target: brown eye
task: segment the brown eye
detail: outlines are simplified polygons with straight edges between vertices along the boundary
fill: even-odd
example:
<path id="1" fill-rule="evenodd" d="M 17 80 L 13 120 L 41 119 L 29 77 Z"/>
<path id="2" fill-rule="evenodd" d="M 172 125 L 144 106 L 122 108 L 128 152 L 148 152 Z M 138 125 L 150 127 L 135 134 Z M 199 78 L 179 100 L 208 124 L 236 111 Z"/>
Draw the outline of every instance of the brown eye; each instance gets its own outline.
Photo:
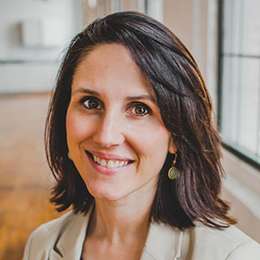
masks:
<path id="1" fill-rule="evenodd" d="M 85 97 L 82 101 L 82 103 L 85 108 L 90 110 L 93 109 L 99 110 L 102 109 L 102 103 L 98 98 L 91 96 L 87 96 L 89 97 Z"/>
<path id="2" fill-rule="evenodd" d="M 131 114 L 138 116 L 144 116 L 148 114 L 151 114 L 151 109 L 146 105 L 142 103 L 134 103 L 130 105 L 129 109 Z"/>

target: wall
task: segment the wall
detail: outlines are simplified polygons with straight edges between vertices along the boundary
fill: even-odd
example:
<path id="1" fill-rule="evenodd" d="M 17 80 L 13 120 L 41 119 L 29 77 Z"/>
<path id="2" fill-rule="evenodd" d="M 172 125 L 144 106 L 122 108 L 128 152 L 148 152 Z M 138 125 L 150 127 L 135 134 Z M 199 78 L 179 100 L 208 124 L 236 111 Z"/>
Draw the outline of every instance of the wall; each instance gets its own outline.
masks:
<path id="1" fill-rule="evenodd" d="M 164 22 L 166 26 L 167 26 L 179 37 L 181 41 L 183 41 L 186 46 L 190 49 L 192 48 L 192 0 L 165 0 L 164 3 Z"/>
<path id="2" fill-rule="evenodd" d="M 224 156 L 223 163 L 226 173 L 226 178 L 225 178 L 223 194 L 224 198 L 231 202 L 232 209 L 231 212 L 238 220 L 238 227 L 240 228 L 250 236 L 259 242 L 260 242 L 260 232 L 259 234 L 260 226 L 260 172 L 252 167 L 246 163 L 240 160 L 235 156 L 228 151 L 224 151 Z"/>
<path id="3" fill-rule="evenodd" d="M 50 89 L 53 85 L 54 80 L 62 50 L 68 43 L 72 36 L 79 26 L 79 19 L 75 11 L 79 9 L 78 1 L 68 0 L 61 1 L 57 0 L 42 1 L 42 0 L 5 0 L 0 3 L 0 93 L 23 91 L 45 91 Z M 30 24 L 34 21 L 42 21 L 47 29 L 40 33 L 39 36 L 45 35 L 44 39 L 49 42 L 49 45 L 29 47 L 23 46 L 22 41 L 22 22 L 30 19 Z M 56 44 L 52 45 L 50 42 L 56 39 Z M 56 45 L 59 40 L 60 45 Z"/>
<path id="4" fill-rule="evenodd" d="M 164 22 L 181 40 L 191 52 L 195 59 L 205 80 L 211 96 L 214 108 L 216 112 L 217 88 L 217 25 L 216 21 L 217 17 L 217 5 L 216 0 L 164 0 Z"/>

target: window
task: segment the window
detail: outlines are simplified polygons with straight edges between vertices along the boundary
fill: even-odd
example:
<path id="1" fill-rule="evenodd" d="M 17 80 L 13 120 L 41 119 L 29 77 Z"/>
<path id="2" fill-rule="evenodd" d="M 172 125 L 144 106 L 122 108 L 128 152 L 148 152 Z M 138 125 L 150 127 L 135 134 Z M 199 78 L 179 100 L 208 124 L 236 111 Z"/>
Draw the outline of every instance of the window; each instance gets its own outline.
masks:
<path id="1" fill-rule="evenodd" d="M 112 0 L 111 3 L 111 12 L 118 12 L 123 10 L 122 1 L 123 0 Z"/>
<path id="2" fill-rule="evenodd" d="M 260 165 L 260 17 L 259 13 L 260 7 L 260 0 L 222 0 L 220 3 L 220 22 L 221 26 L 220 43 L 220 97 L 219 108 L 220 129 L 224 145 L 241 155 L 259 167 Z"/>
<path id="3" fill-rule="evenodd" d="M 163 8 L 164 0 L 144 0 L 144 10 L 146 14 L 158 20 L 159 21 L 163 22 Z"/>

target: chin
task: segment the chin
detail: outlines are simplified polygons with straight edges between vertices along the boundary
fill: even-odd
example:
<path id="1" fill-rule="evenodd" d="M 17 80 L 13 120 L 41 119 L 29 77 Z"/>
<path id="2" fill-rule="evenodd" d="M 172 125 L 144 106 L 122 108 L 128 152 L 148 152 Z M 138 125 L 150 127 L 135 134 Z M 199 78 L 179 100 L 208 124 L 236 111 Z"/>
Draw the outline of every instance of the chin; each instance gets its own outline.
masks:
<path id="1" fill-rule="evenodd" d="M 125 197 L 130 193 L 127 193 L 115 187 L 109 187 L 101 185 L 88 185 L 87 184 L 88 190 L 93 197 L 98 200 L 116 201 L 121 199 L 121 198 Z"/>
<path id="2" fill-rule="evenodd" d="M 96 200 L 113 201 L 117 201 L 125 197 L 126 196 L 128 195 L 124 194 L 108 192 L 103 192 L 101 193 L 102 192 L 93 194 L 92 195 L 95 199 Z"/>

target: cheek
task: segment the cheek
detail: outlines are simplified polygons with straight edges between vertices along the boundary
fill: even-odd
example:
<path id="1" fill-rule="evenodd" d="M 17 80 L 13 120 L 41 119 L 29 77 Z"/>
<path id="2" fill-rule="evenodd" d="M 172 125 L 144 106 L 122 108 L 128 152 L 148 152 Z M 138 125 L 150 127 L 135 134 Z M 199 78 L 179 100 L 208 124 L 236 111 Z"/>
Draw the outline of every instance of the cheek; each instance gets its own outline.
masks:
<path id="1" fill-rule="evenodd" d="M 86 120 L 86 117 L 83 117 L 78 114 L 78 113 L 68 110 L 66 118 L 66 125 L 67 141 L 69 146 L 72 144 L 78 143 L 80 142 L 90 135 L 91 130 L 90 127 L 92 124 Z"/>
<path id="2" fill-rule="evenodd" d="M 146 124 L 140 125 L 139 128 L 134 131 L 136 138 L 134 139 L 139 140 L 140 145 L 144 147 L 146 151 L 147 146 L 148 147 L 153 148 L 159 147 L 157 148 L 163 148 L 163 146 L 166 151 L 168 147 L 170 139 L 170 134 L 167 130 L 162 123 L 160 123 L 156 120 L 152 121 L 151 121 Z"/>
<path id="3" fill-rule="evenodd" d="M 154 160 L 158 161 L 159 165 L 160 163 L 162 164 L 167 156 L 169 144 L 169 137 L 168 132 L 165 131 L 165 129 L 156 129 L 158 130 L 146 136 L 147 150 L 149 151 L 149 155 L 148 156 Z"/>
<path id="4" fill-rule="evenodd" d="M 132 135 L 131 136 L 131 142 L 141 159 L 145 159 L 153 165 L 154 164 L 154 160 L 160 164 L 162 164 L 164 161 L 168 152 L 169 145 L 170 141 L 170 134 L 163 124 L 158 122 L 157 120 L 153 120 L 155 121 L 150 121 L 145 124 L 140 125 L 139 127 L 135 128 L 135 131 L 131 131 Z"/>

